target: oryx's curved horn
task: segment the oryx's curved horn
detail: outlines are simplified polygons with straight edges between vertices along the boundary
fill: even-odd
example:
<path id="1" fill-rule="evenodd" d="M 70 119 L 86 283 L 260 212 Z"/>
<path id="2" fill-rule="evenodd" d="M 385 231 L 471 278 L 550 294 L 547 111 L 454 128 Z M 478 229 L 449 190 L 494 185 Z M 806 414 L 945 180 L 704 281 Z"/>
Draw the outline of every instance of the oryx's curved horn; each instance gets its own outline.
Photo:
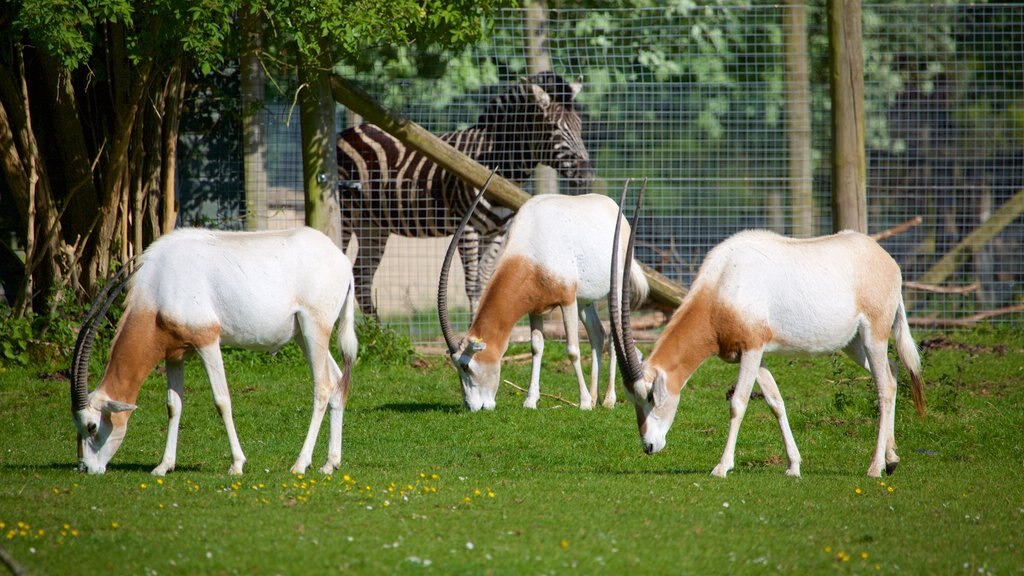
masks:
<path id="1" fill-rule="evenodd" d="M 70 369 L 70 381 L 71 405 L 72 413 L 80 411 L 88 405 L 88 369 L 90 353 L 96 336 L 99 320 L 103 318 L 115 299 L 120 294 L 127 282 L 134 273 L 132 269 L 134 258 L 123 265 L 118 271 L 107 283 L 93 301 L 89 311 L 79 331 L 75 346 L 73 350 L 72 365 Z"/>
<path id="2" fill-rule="evenodd" d="M 449 353 L 455 353 L 457 349 L 457 343 L 454 337 L 449 320 L 447 296 L 449 268 L 459 241 L 470 218 L 486 191 L 497 170 L 496 166 L 491 172 L 481 189 L 464 215 L 450 243 L 445 255 L 440 273 L 438 287 L 438 315 L 442 333 Z"/>
<path id="3" fill-rule="evenodd" d="M 636 225 L 646 188 L 646 178 L 639 195 L 624 259 L 622 275 L 618 275 L 618 265 L 619 239 L 624 204 L 630 181 L 625 183 L 619 205 L 619 215 L 617 219 L 613 242 L 609 302 L 610 323 L 613 343 L 625 385 L 630 387 L 642 377 L 641 367 L 635 351 L 635 342 L 632 336 L 629 322 L 630 306 L 630 285 L 629 281 L 636 230 Z M 622 283 L 621 296 L 616 298 L 620 277 Z"/>

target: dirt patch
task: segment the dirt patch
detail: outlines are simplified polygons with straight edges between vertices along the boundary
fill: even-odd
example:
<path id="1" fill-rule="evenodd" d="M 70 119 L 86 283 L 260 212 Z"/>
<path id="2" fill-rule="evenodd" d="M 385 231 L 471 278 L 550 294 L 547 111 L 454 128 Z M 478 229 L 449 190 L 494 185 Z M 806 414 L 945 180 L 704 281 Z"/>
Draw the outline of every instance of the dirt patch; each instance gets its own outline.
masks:
<path id="1" fill-rule="evenodd" d="M 982 345 L 972 345 L 954 341 L 941 336 L 933 338 L 927 339 L 920 342 L 919 347 L 922 351 L 927 350 L 954 350 L 964 352 L 971 354 L 987 354 L 1004 355 L 1010 351 L 1009 347 L 1005 345 L 986 346 Z"/>

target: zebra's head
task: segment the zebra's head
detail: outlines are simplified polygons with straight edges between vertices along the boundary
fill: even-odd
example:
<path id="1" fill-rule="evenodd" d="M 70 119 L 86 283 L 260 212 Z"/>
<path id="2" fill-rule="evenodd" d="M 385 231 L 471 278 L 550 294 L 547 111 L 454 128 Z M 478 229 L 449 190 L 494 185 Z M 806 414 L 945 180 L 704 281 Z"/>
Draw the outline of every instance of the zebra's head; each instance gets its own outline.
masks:
<path id="1" fill-rule="evenodd" d="M 581 117 L 573 102 L 582 89 L 582 75 L 571 84 L 555 73 L 547 71 L 521 78 L 519 84 L 507 93 L 492 100 L 479 121 L 495 137 L 494 150 L 503 175 L 514 181 L 523 181 L 538 163 L 555 168 L 573 193 L 588 192 L 595 175 L 583 140 Z"/>

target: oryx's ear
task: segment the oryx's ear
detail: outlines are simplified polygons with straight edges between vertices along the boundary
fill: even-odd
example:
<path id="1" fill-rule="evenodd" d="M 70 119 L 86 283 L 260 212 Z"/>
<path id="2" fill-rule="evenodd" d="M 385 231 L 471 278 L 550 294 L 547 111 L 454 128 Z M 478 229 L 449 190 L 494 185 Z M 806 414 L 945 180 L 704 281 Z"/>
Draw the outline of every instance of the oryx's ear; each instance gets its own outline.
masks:
<path id="1" fill-rule="evenodd" d="M 486 343 L 481 339 L 475 337 L 471 337 L 469 341 L 468 349 L 475 353 L 482 351 L 486 348 Z"/>
<path id="2" fill-rule="evenodd" d="M 137 406 L 133 404 L 114 400 L 105 399 L 100 402 L 100 404 L 97 409 L 105 413 L 116 413 L 136 410 Z"/>
<path id="3" fill-rule="evenodd" d="M 668 398 L 668 392 L 665 373 L 661 370 L 657 370 L 655 377 L 652 383 L 651 394 L 653 402 L 656 406 L 660 406 L 666 402 Z"/>

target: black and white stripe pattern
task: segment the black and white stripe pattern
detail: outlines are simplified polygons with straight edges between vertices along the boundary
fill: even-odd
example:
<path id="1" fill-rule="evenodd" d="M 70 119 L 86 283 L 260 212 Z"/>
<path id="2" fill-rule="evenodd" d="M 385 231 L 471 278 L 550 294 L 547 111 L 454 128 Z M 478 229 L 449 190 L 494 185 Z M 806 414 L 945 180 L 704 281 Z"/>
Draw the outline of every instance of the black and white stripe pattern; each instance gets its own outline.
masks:
<path id="1" fill-rule="evenodd" d="M 343 235 L 354 233 L 360 242 L 355 267 L 356 294 L 363 313 L 376 314 L 370 290 L 390 233 L 419 238 L 447 236 L 454 232 L 473 199 L 474 189 L 371 123 L 344 130 L 338 137 L 338 171 Z M 474 127 L 441 135 L 442 140 L 517 184 L 529 178 L 539 163 L 556 169 L 572 193 L 587 191 L 594 176 L 582 137 L 581 119 L 572 102 L 582 87 L 582 78 L 571 84 L 552 72 L 546 72 L 523 79 L 506 93 L 492 99 Z M 479 261 L 492 245 L 500 245 L 512 211 L 482 199 L 459 246 L 471 308 L 474 312 L 486 274 Z"/>

